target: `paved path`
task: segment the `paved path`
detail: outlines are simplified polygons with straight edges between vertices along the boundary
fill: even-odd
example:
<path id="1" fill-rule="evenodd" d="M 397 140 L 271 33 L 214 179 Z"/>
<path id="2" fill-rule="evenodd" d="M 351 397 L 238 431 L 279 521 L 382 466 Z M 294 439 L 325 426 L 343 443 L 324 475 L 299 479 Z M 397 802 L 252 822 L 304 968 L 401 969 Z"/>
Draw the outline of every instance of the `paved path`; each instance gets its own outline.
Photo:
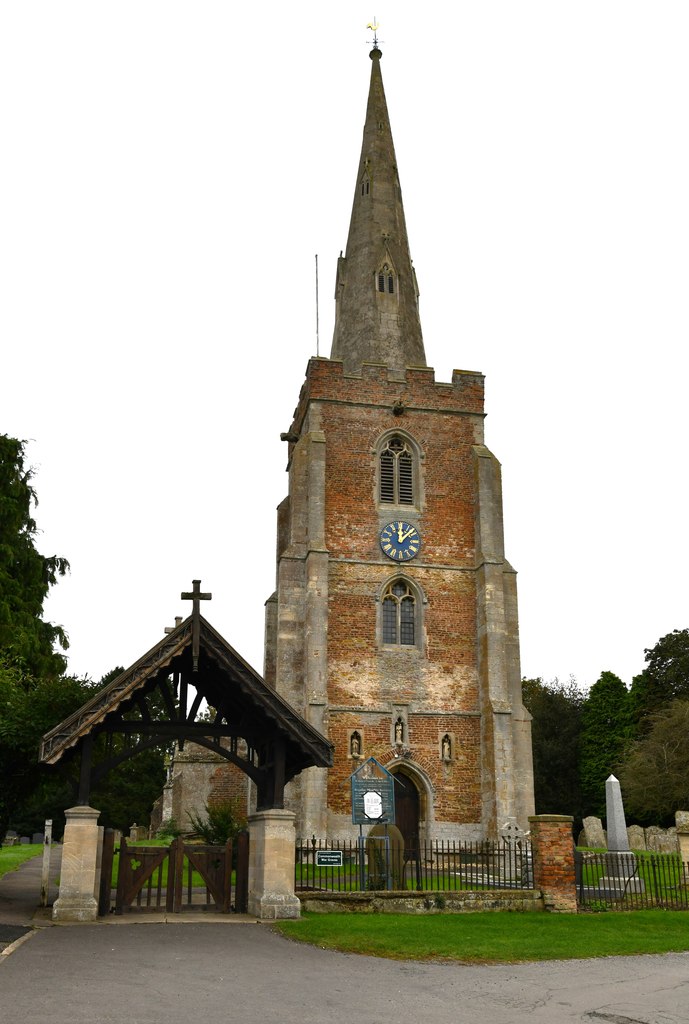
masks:
<path id="1" fill-rule="evenodd" d="M 360 1017 L 368 1024 L 412 1021 L 416 1024 L 661 1024 L 689 1024 L 689 954 L 482 967 L 391 961 L 336 953 L 289 942 L 263 925 L 249 923 L 227 928 L 226 921 L 201 923 L 183 916 L 172 923 L 152 923 L 150 919 L 124 917 L 125 927 L 108 924 L 50 926 L 48 919 L 9 955 L 0 955 L 0 1024 L 19 1020 L 28 1024 L 161 1024 L 203 1020 L 257 1024 L 341 1024 Z M 3 920 L 4 887 L 0 885 L 0 924 Z"/>

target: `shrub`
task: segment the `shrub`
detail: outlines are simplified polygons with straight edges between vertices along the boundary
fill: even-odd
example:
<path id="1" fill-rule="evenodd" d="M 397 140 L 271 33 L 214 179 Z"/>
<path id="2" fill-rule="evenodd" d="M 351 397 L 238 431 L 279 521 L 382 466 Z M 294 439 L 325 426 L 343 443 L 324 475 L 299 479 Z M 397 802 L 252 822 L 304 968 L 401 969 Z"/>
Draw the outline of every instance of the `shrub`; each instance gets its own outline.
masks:
<path id="1" fill-rule="evenodd" d="M 178 826 L 174 817 L 172 817 L 161 822 L 161 824 L 156 833 L 156 837 L 160 839 L 176 839 L 181 835 L 183 830 Z"/>
<path id="2" fill-rule="evenodd" d="M 211 845 L 223 845 L 230 839 L 235 839 L 238 834 L 246 828 L 247 820 L 239 798 L 212 801 L 205 805 L 205 819 L 193 812 L 188 812 L 188 816 L 192 829 L 191 835 Z"/>

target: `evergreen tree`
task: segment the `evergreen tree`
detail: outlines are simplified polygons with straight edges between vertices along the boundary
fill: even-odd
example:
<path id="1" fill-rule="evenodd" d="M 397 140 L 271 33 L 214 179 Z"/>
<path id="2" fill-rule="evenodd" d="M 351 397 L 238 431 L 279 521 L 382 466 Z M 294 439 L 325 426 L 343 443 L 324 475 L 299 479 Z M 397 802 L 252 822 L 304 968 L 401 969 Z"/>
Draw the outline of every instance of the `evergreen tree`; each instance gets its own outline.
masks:
<path id="1" fill-rule="evenodd" d="M 31 483 L 33 471 L 25 466 L 25 443 L 0 434 L 0 779 L 0 839 L 4 834 L 11 815 L 29 796 L 39 780 L 38 746 L 42 733 L 76 709 L 84 700 L 82 682 L 62 676 L 66 664 L 63 656 L 55 650 L 55 644 L 66 650 L 68 643 L 63 628 L 43 620 L 43 605 L 50 588 L 69 569 L 65 558 L 41 555 L 34 546 L 38 528 L 32 515 L 37 498 Z"/>
<path id="2" fill-rule="evenodd" d="M 532 740 L 534 771 L 534 789 L 536 813 L 570 813 L 579 821 L 583 815 L 579 779 L 579 749 L 582 709 L 585 697 L 573 678 L 562 684 L 556 679 L 547 684 L 538 679 L 523 679 L 522 686 L 524 704 L 532 716 Z"/>
<path id="3" fill-rule="evenodd" d="M 63 628 L 43 621 L 43 605 L 50 588 L 69 568 L 68 562 L 59 556 L 43 556 L 37 551 L 34 543 L 38 530 L 31 511 L 37 502 L 32 483 L 32 469 L 25 467 L 25 442 L 0 434 L 0 659 L 5 668 L 18 668 L 23 677 L 57 677 L 66 667 L 65 658 L 54 650 L 56 642 L 63 649 L 67 649 L 68 641 Z"/>
<path id="4" fill-rule="evenodd" d="M 605 782 L 611 773 L 616 773 L 630 735 L 629 716 L 629 694 L 622 680 L 612 672 L 604 671 L 597 682 L 591 687 L 583 707 L 580 760 L 580 778 L 585 814 L 604 818 L 606 813 Z"/>

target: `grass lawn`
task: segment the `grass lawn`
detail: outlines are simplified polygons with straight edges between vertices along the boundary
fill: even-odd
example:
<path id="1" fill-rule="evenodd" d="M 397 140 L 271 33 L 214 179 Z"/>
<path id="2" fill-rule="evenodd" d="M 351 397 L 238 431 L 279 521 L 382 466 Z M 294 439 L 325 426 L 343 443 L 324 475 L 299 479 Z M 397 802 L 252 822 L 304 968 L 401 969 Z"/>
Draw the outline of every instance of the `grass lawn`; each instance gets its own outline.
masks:
<path id="1" fill-rule="evenodd" d="M 689 951 L 689 912 L 649 910 L 575 915 L 555 915 L 544 913 L 475 913 L 426 916 L 374 914 L 305 914 L 300 920 L 277 922 L 274 927 L 287 937 L 324 948 L 396 959 L 456 961 L 466 963 L 491 963 L 569 959 L 624 955 Z"/>
<path id="2" fill-rule="evenodd" d="M 14 870 L 23 862 L 41 854 L 43 850 L 43 844 L 25 844 L 9 847 L 4 847 L 0 848 L 0 877 L 9 872 Z"/>

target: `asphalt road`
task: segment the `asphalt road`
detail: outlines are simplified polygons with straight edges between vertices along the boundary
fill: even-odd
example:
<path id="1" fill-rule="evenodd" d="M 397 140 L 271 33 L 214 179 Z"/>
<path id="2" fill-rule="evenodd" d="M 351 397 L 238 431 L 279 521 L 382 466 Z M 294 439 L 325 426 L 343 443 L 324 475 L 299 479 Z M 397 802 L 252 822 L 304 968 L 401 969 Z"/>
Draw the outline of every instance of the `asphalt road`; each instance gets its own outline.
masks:
<path id="1" fill-rule="evenodd" d="M 96 924 L 51 926 L 49 910 L 36 911 L 41 881 L 40 858 L 0 879 L 0 1024 L 174 1024 L 201 1021 L 246 1024 L 409 1024 L 564 1024 L 569 1021 L 596 1024 L 689 1024 L 689 953 L 683 954 L 497 966 L 471 966 L 389 961 L 322 950 L 290 942 L 251 919 L 225 916 L 217 923 L 184 915 L 165 924 L 130 916 L 111 916 Z M 57 877 L 59 849 L 51 862 L 51 879 Z M 4 946 L 19 937 L 19 944 Z"/>
<path id="2" fill-rule="evenodd" d="M 0 1021 L 61 1024 L 172 1024 L 191 1020 L 273 1024 L 332 1024 L 360 1020 L 373 1024 L 407 1020 L 419 1024 L 521 1024 L 575 1022 L 622 1024 L 687 1024 L 689 1020 L 689 954 L 603 959 L 507 966 L 473 966 L 391 961 L 315 949 L 285 940 L 266 926 L 254 923 L 152 924 L 142 923 L 116 927 L 103 924 L 49 927 L 38 930 L 9 955 L 0 957 Z"/>

